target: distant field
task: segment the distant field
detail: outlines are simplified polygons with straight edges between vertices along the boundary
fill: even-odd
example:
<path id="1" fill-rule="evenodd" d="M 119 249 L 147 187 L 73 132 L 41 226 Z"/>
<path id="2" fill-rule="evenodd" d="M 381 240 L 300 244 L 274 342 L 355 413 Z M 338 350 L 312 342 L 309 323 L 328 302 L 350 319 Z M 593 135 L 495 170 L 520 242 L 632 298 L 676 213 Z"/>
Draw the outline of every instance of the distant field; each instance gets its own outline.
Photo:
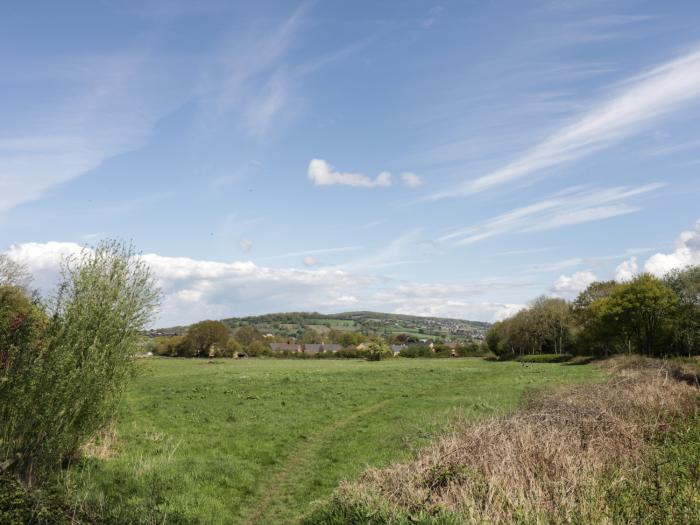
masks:
<path id="1" fill-rule="evenodd" d="M 74 469 L 79 485 L 85 488 L 93 502 L 103 498 L 104 508 L 120 519 L 175 523 L 294 523 L 313 501 L 327 496 L 343 478 L 354 478 L 368 465 L 380 466 L 409 457 L 417 446 L 425 445 L 457 418 L 478 418 L 512 409 L 526 388 L 597 378 L 598 372 L 589 366 L 531 365 L 525 367 L 517 363 L 493 363 L 475 359 L 417 360 L 399 359 L 379 362 L 340 360 L 226 360 L 214 365 L 202 360 L 160 359 L 144 362 L 144 371 L 129 391 L 118 418 L 116 445 L 100 459 L 92 459 L 82 470 Z"/>

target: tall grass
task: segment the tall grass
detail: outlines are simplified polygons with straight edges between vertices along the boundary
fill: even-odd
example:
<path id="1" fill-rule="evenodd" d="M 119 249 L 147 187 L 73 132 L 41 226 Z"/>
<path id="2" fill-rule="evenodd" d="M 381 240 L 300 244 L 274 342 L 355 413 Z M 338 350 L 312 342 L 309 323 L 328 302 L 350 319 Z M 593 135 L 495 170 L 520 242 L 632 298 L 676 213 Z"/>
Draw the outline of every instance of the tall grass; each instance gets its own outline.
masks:
<path id="1" fill-rule="evenodd" d="M 578 386 L 528 397 L 520 410 L 511 416 L 466 426 L 440 440 L 420 454 L 415 461 L 380 470 L 370 469 L 355 483 L 342 485 L 329 502 L 319 508 L 306 519 L 306 524 L 319 523 L 600 523 L 624 516 L 624 498 L 636 494 L 628 482 L 634 474 L 647 470 L 653 443 L 663 432 L 684 421 L 698 410 L 698 389 L 686 380 L 688 375 L 676 367 L 648 360 L 631 363 L 616 361 L 612 378 L 604 383 Z M 682 507 L 675 515 L 688 516 L 700 508 L 700 495 L 696 492 L 672 503 L 667 490 L 665 505 Z M 697 458 L 694 466 L 687 466 L 688 475 L 700 467 Z M 648 490 L 642 493 L 650 498 L 654 493 Z"/>

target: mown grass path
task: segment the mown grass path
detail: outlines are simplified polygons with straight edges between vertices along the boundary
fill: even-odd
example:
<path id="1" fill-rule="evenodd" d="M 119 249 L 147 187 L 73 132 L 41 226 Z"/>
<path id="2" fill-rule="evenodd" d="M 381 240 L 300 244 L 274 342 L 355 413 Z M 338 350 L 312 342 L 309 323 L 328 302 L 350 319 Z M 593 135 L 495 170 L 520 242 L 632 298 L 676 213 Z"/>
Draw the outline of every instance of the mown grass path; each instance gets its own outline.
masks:
<path id="1" fill-rule="evenodd" d="M 80 481 L 90 501 L 98 501 L 118 518 L 171 523 L 294 523 L 317 500 L 327 497 L 342 479 L 353 479 L 369 465 L 380 466 L 410 457 L 416 448 L 429 442 L 456 418 L 478 418 L 514 408 L 526 388 L 598 378 L 597 370 L 585 366 L 535 365 L 524 367 L 516 363 L 492 363 L 474 359 L 415 360 L 400 359 L 378 362 L 335 360 L 223 360 L 219 365 L 200 360 L 160 359 L 144 363 L 144 370 L 127 395 L 117 421 L 118 439 L 112 458 L 89 462 Z"/>
<path id="2" fill-rule="evenodd" d="M 291 477 L 301 470 L 301 465 L 313 457 L 319 447 L 327 438 L 352 422 L 379 410 L 388 404 L 390 400 L 385 400 L 371 405 L 353 413 L 316 432 L 303 447 L 298 447 L 291 455 L 276 476 L 271 480 L 270 484 L 263 488 L 263 497 L 254 506 L 251 512 L 243 522 L 247 525 L 253 525 L 263 521 L 263 517 L 273 514 L 283 500 L 280 496 L 280 492 L 287 495 L 288 491 L 281 490 L 289 483 Z"/>

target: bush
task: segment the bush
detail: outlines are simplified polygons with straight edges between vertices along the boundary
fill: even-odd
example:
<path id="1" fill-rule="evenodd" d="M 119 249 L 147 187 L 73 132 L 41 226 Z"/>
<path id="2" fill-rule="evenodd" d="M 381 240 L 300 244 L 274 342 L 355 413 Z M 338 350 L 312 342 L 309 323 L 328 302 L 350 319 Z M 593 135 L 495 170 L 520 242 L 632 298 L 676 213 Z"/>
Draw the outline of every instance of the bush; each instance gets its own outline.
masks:
<path id="1" fill-rule="evenodd" d="M 459 357 L 482 357 L 488 353 L 488 347 L 475 342 L 470 342 L 458 346 L 455 350 L 456 355 Z"/>
<path id="2" fill-rule="evenodd" d="M 156 355 L 166 357 L 175 357 L 188 354 L 189 350 L 186 346 L 186 344 L 184 336 L 174 336 L 170 337 L 159 337 L 152 339 L 149 343 L 148 347 L 151 352 Z"/>
<path id="3" fill-rule="evenodd" d="M 393 357 L 393 353 L 389 347 L 382 341 L 373 341 L 369 343 L 367 351 L 367 361 L 379 361 L 388 357 Z"/>
<path id="4" fill-rule="evenodd" d="M 34 524 L 59 525 L 72 523 L 63 512 L 64 502 L 60 494 L 53 491 L 27 491 L 16 479 L 9 475 L 0 473 L 0 523 L 7 525 L 22 525 L 30 523 Z"/>
<path id="5" fill-rule="evenodd" d="M 132 249 L 116 242 L 105 242 L 95 249 L 65 261 L 60 285 L 50 304 L 45 307 L 19 300 L 13 293 L 0 298 L 0 329 L 5 347 L 4 366 L 0 367 L 0 399 L 13 401 L 0 403 L 0 461 L 29 484 L 46 479 L 77 454 L 78 450 L 111 418 L 128 379 L 134 373 L 135 356 L 139 351 L 140 333 L 150 322 L 158 297 L 151 272 Z M 41 314 L 43 308 L 49 316 Z"/>
<path id="6" fill-rule="evenodd" d="M 410 345 L 400 351 L 399 356 L 408 358 L 427 357 L 432 357 L 432 351 L 429 346 L 425 345 Z"/>

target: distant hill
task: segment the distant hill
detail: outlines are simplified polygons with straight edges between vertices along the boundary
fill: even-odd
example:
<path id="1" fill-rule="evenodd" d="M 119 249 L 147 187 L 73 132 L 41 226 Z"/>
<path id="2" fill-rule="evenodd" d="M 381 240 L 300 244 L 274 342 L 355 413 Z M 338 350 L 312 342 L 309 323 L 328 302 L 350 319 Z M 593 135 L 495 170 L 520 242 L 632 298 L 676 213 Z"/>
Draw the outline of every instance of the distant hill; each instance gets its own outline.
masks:
<path id="1" fill-rule="evenodd" d="M 304 330 L 310 329 L 322 334 L 330 330 L 349 331 L 358 331 L 364 334 L 376 334 L 384 336 L 401 333 L 422 337 L 440 338 L 456 340 L 462 340 L 475 338 L 480 339 L 489 327 L 489 323 L 438 317 L 430 317 L 362 311 L 333 314 L 322 314 L 314 312 L 297 312 L 277 313 L 237 318 L 230 318 L 221 320 L 233 330 L 244 324 L 254 325 L 260 332 L 291 338 L 300 337 Z M 187 325 L 162 329 L 158 331 L 181 334 L 187 330 Z"/>

